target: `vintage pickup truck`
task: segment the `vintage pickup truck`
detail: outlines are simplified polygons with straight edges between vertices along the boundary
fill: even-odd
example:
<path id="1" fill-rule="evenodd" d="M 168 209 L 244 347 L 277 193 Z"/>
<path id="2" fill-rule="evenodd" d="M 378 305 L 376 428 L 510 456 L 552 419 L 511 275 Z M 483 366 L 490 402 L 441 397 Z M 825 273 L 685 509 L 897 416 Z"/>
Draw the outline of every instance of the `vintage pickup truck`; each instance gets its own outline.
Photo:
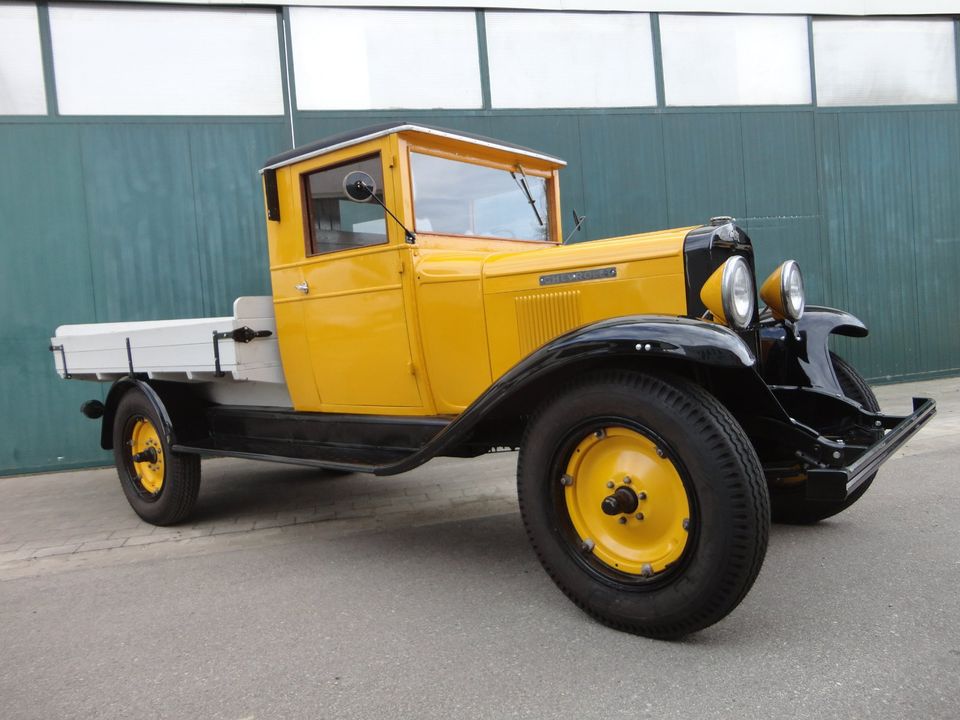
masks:
<path id="1" fill-rule="evenodd" d="M 827 348 L 830 334 L 865 337 L 863 322 L 841 310 L 806 305 L 800 267 L 788 259 L 757 288 L 751 239 L 729 218 L 715 218 L 706 225 L 565 245 L 561 229 L 558 176 L 563 160 L 497 140 L 417 124 L 387 124 L 330 137 L 271 158 L 262 171 L 273 296 L 239 298 L 230 317 L 58 327 L 50 346 L 61 377 L 113 382 L 105 403 L 90 401 L 81 408 L 88 418 L 102 418 L 102 447 L 113 450 L 123 491 L 140 518 L 162 526 L 187 518 L 199 493 L 201 455 L 220 455 L 280 461 L 387 476 L 409 470 L 437 456 L 471 457 L 497 449 L 518 449 L 518 497 L 529 538 L 549 576 L 579 607 L 610 626 L 653 637 L 676 637 L 706 627 L 728 614 L 750 590 L 765 557 L 770 519 L 808 524 L 842 511 L 864 494 L 881 464 L 935 413 L 934 401 L 916 398 L 912 415 L 881 415 L 874 394 L 854 368 Z"/>

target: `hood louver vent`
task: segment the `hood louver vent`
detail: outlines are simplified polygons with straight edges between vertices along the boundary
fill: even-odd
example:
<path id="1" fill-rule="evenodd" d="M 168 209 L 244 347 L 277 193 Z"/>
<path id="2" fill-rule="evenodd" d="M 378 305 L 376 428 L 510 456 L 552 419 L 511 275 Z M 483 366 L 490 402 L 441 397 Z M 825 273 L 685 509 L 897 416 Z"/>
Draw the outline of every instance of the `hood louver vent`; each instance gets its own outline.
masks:
<path id="1" fill-rule="evenodd" d="M 560 291 L 537 293 L 519 296 L 515 299 L 520 349 L 524 356 L 566 332 L 581 325 L 580 302 L 580 290 L 575 290 Z"/>

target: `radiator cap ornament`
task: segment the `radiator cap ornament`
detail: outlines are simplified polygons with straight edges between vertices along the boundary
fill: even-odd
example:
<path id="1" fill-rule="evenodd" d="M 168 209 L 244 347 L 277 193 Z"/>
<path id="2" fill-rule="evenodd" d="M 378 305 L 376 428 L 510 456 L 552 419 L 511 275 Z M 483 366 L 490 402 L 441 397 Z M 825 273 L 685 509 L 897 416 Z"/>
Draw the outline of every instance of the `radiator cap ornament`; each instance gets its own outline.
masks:
<path id="1" fill-rule="evenodd" d="M 709 223 L 710 225 L 715 227 L 735 222 L 735 218 L 728 216 L 715 216 L 710 218 Z"/>

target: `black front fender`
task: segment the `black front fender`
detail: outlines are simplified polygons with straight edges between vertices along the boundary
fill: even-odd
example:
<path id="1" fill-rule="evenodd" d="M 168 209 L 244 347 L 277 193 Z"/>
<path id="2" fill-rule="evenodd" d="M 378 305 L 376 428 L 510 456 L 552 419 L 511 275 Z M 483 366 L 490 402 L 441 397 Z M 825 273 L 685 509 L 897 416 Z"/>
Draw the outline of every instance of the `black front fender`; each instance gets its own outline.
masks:
<path id="1" fill-rule="evenodd" d="M 522 360 L 497 380 L 474 404 L 478 403 L 486 397 L 508 391 L 544 370 L 564 363 L 589 357 L 623 355 L 681 359 L 708 366 L 734 368 L 750 368 L 755 366 L 756 359 L 747 344 L 734 332 L 724 325 L 688 318 L 651 315 L 635 315 L 596 322 L 569 332 L 549 342 Z"/>
<path id="2" fill-rule="evenodd" d="M 769 317 L 761 319 L 761 346 L 764 359 L 764 378 L 768 384 L 807 387 L 842 396 L 843 392 L 836 376 L 830 356 L 828 338 L 832 334 L 854 337 L 866 337 L 869 331 L 863 322 L 851 314 L 841 310 L 819 306 L 808 306 L 800 320 L 793 324 L 775 321 Z"/>
<path id="3" fill-rule="evenodd" d="M 602 361 L 620 362 L 641 359 L 669 360 L 723 370 L 748 370 L 755 377 L 756 358 L 745 342 L 733 331 L 723 325 L 687 318 L 650 315 L 638 315 L 605 320 L 576 329 L 551 341 L 526 357 L 497 380 L 461 414 L 417 452 L 397 464 L 383 467 L 376 473 L 382 475 L 404 472 L 463 443 L 478 424 L 509 402 L 515 402 L 525 391 L 544 379 L 573 367 L 594 365 Z"/>

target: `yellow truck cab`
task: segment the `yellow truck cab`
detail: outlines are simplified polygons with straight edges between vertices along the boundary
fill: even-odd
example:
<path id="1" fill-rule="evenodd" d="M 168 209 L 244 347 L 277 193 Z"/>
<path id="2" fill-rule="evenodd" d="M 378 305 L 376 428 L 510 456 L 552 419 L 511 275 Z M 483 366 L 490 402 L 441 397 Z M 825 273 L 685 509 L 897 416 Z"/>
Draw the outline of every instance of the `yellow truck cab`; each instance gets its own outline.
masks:
<path id="1" fill-rule="evenodd" d="M 268 200 L 268 239 L 277 326 L 287 385 L 295 409 L 307 411 L 431 416 L 459 414 L 522 358 L 564 332 L 601 319 L 646 312 L 683 316 L 686 310 L 681 251 L 683 230 L 561 248 L 558 173 L 564 161 L 504 143 L 419 126 L 391 125 L 329 139 L 273 159 L 264 171 Z M 366 202 L 354 202 L 344 191 L 344 180 L 362 172 L 376 191 Z"/>
<path id="2" fill-rule="evenodd" d="M 423 125 L 392 123 L 333 136 L 269 159 L 262 170 L 273 298 L 239 298 L 232 317 L 59 327 L 50 344 L 61 376 L 113 382 L 105 403 L 88 401 L 83 414 L 102 419 L 102 446 L 113 450 L 123 490 L 135 511 L 147 522 L 172 525 L 188 516 L 198 495 L 201 455 L 249 457 L 386 476 L 409 470 L 439 455 L 469 457 L 502 448 L 518 449 L 518 494 L 524 523 L 541 562 L 560 589 L 588 613 L 613 627 L 654 637 L 677 637 L 710 625 L 728 614 L 750 589 L 764 559 L 770 519 L 808 524 L 842 511 L 863 495 L 883 462 L 934 414 L 934 401 L 917 398 L 910 416 L 882 415 L 871 389 L 853 367 L 828 349 L 829 335 L 866 336 L 864 323 L 844 311 L 806 305 L 800 267 L 788 259 L 757 287 L 751 239 L 729 217 L 715 218 L 706 225 L 565 245 L 558 197 L 562 159 L 497 140 Z"/>

